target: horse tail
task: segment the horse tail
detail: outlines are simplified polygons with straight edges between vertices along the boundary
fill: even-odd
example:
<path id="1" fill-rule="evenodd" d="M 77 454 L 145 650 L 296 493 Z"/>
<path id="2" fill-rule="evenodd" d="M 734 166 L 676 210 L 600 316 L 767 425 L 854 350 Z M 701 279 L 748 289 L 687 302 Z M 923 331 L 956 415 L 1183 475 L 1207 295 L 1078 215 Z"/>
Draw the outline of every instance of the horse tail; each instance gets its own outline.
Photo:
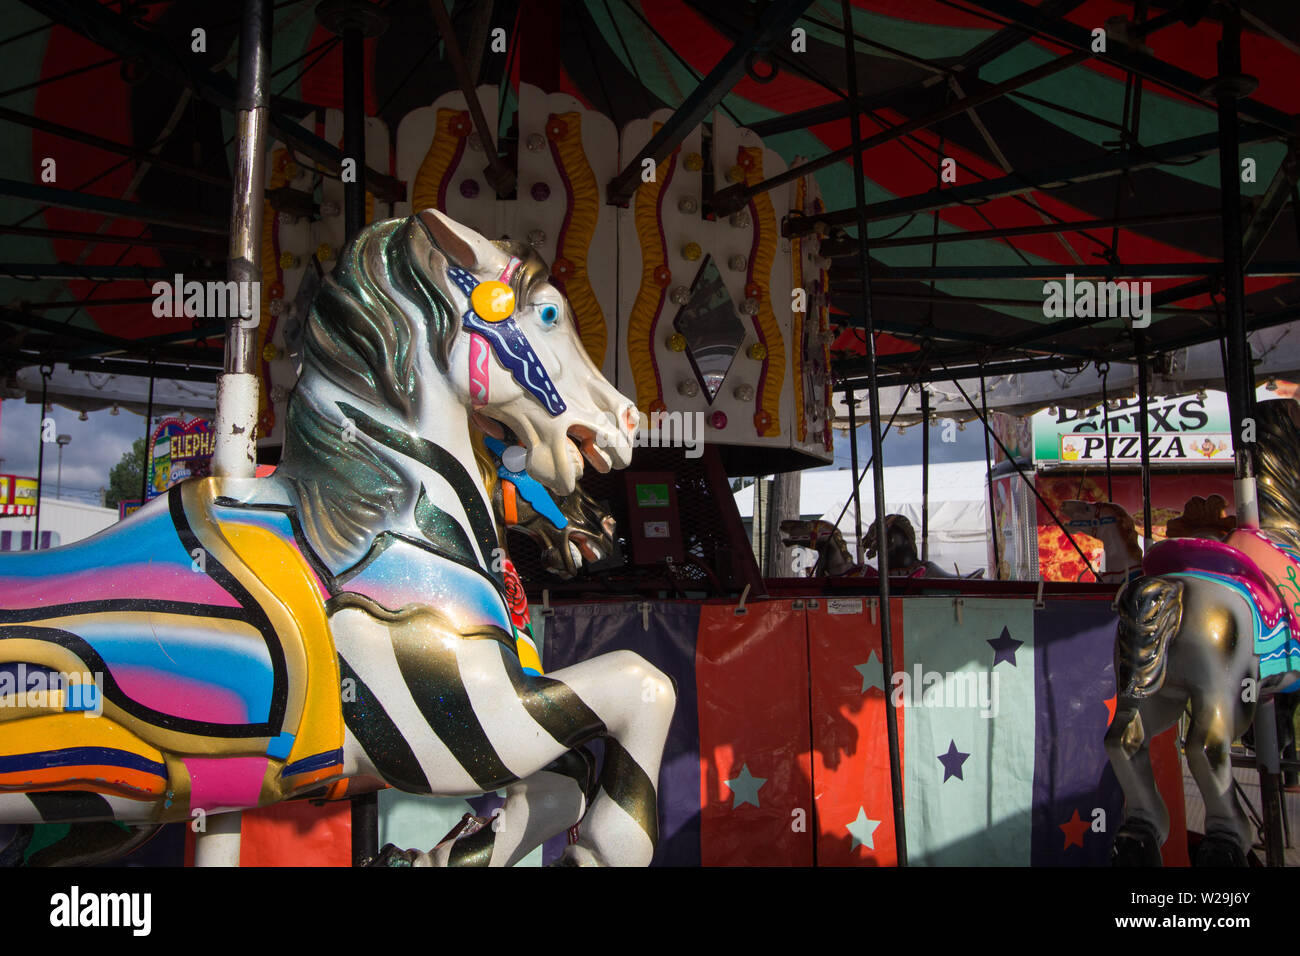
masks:
<path id="1" fill-rule="evenodd" d="M 1143 577 L 1126 586 L 1118 598 L 1120 617 L 1115 652 L 1115 671 L 1118 690 L 1120 697 L 1145 698 L 1159 693 L 1165 678 L 1169 644 L 1181 626 L 1183 582 L 1175 578 L 1159 577 Z"/>

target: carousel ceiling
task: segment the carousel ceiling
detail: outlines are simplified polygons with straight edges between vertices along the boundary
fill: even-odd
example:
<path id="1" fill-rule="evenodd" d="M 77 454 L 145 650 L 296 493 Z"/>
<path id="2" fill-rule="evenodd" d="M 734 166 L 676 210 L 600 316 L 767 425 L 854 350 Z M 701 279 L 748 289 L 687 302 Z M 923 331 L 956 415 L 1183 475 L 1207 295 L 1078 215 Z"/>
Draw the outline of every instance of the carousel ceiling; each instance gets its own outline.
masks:
<path id="1" fill-rule="evenodd" d="M 1136 349 L 1128 322 L 1053 310 L 1044 283 L 1070 273 L 1077 282 L 1149 281 L 1147 351 L 1162 354 L 1221 337 L 1222 311 L 1217 122 L 1213 96 L 1220 9 L 1208 0 L 1040 0 L 854 0 L 852 13 L 865 167 L 871 305 L 887 382 L 984 367 L 994 374 L 1131 360 Z M 223 277 L 234 150 L 233 104 L 240 5 L 191 0 L 26 0 L 9 6 L 0 45 L 0 119 L 7 135 L 0 173 L 0 373 L 50 363 L 126 377 L 148 361 L 159 377 L 209 381 L 221 364 L 222 325 L 154 314 L 153 281 Z M 835 371 L 845 379 L 863 375 L 862 305 L 843 23 L 838 2 L 755 3 L 748 0 L 455 0 L 447 10 L 472 77 L 499 88 L 501 161 L 510 164 L 518 144 L 513 109 L 521 82 L 569 94 L 622 125 L 659 109 L 714 110 L 755 131 L 792 166 L 815 161 L 825 213 L 785 222 L 785 235 L 822 234 L 838 335 L 833 347 Z M 1245 256 L 1247 325 L 1254 331 L 1279 326 L 1300 315 L 1300 223 L 1296 217 L 1295 116 L 1300 106 L 1300 7 L 1291 0 L 1243 0 L 1242 60 L 1259 84 L 1239 104 Z M 274 3 L 272 133 L 318 163 L 337 166 L 337 145 L 323 139 L 323 110 L 342 107 L 341 42 L 316 20 L 314 0 Z M 458 85 L 427 0 L 380 2 L 388 29 L 366 42 L 367 112 L 395 132 L 404 116 Z M 756 22 L 779 22 L 768 50 L 743 45 Z M 370 176 L 371 192 L 401 199 L 392 167 Z M 739 81 L 720 88 L 710 79 L 724 63 L 744 64 Z M 703 349 L 700 375 L 726 359 L 726 342 Z M 1107 30 L 1106 53 L 1093 51 L 1096 29 Z M 802 30 L 800 50 L 792 51 L 791 28 Z M 490 39 L 504 30 L 504 52 Z"/>

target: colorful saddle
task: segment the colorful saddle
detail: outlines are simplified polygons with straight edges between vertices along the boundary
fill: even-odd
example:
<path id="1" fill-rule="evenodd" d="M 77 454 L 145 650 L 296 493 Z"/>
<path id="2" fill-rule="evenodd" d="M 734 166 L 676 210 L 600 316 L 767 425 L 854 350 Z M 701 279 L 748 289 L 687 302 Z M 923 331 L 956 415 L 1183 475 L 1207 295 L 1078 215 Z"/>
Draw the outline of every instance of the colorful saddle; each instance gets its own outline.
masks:
<path id="1" fill-rule="evenodd" d="M 1254 649 L 1259 661 L 1261 679 L 1300 670 L 1300 644 L 1294 635 L 1300 634 L 1300 556 L 1255 530 L 1236 530 L 1225 541 L 1191 538 L 1167 539 L 1152 546 L 1143 558 L 1143 572 L 1148 575 L 1173 575 L 1208 579 L 1232 588 L 1242 595 L 1251 607 L 1255 620 Z"/>
<path id="2" fill-rule="evenodd" d="M 85 791 L 152 804 L 152 819 L 183 819 L 193 811 L 256 807 L 308 789 L 341 773 L 343 734 L 337 656 L 330 636 L 321 581 L 295 544 L 291 515 L 270 512 L 218 518 L 214 504 L 221 479 L 204 479 L 181 484 L 128 520 L 69 548 L 0 558 L 0 695 L 7 676 L 43 674 L 42 687 L 56 675 L 92 675 L 97 691 L 89 702 L 80 694 L 30 692 L 31 683 L 8 695 L 0 712 L 0 792 Z"/>

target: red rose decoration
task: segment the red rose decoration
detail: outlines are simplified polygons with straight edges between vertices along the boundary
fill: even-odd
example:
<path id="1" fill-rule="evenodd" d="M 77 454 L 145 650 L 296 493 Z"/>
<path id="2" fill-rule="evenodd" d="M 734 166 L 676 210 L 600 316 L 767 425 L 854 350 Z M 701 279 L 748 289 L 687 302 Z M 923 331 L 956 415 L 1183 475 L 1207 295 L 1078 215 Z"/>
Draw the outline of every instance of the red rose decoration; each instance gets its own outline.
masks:
<path id="1" fill-rule="evenodd" d="M 503 574 L 507 601 L 511 614 L 512 622 L 516 628 L 523 629 L 529 626 L 530 620 L 527 598 L 517 573 L 511 561 L 506 559 L 503 566 Z"/>

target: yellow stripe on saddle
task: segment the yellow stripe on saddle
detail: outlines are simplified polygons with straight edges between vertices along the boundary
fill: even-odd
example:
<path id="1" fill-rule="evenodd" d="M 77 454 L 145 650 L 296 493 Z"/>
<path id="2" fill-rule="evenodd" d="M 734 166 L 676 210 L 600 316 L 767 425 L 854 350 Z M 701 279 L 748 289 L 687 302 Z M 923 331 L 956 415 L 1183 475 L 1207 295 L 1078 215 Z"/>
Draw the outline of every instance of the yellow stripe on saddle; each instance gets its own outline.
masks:
<path id="1" fill-rule="evenodd" d="M 213 518 L 213 500 L 220 495 L 221 479 L 209 478 L 184 485 L 186 514 L 196 535 L 249 592 L 273 624 L 284 655 L 288 679 L 288 695 L 284 727 L 295 736 L 283 768 L 293 771 L 295 763 L 309 762 L 305 768 L 285 778 L 279 794 L 264 793 L 264 797 L 276 799 L 338 774 L 344 735 L 338 661 L 324 605 L 314 572 L 297 548 L 263 526 Z M 323 762 L 322 755 L 339 752 L 339 761 Z"/>

